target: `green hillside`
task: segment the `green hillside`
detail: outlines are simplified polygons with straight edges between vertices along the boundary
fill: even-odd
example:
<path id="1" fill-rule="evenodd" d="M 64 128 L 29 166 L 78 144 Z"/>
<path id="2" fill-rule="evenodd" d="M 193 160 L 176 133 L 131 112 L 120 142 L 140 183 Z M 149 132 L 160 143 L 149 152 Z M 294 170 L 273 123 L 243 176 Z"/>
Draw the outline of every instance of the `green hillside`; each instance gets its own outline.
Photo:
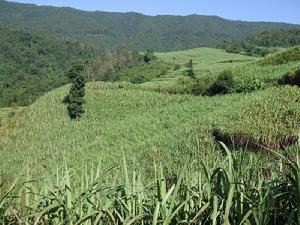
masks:
<path id="1" fill-rule="evenodd" d="M 143 86 L 150 88 L 156 89 L 163 88 L 177 88 L 179 79 L 186 79 L 186 65 L 191 58 L 193 61 L 193 65 L 196 78 L 209 78 L 209 79 L 213 78 L 221 71 L 225 69 L 232 69 L 238 66 L 249 63 L 254 61 L 259 58 L 238 54 L 234 54 L 228 53 L 223 50 L 211 48 L 197 48 L 183 51 L 167 52 L 160 53 L 160 52 L 154 53 L 158 58 L 158 60 L 169 64 L 169 68 L 166 73 L 159 76 L 149 81 L 144 83 Z"/>
<path id="2" fill-rule="evenodd" d="M 224 71 L 229 74 L 230 73 L 234 82 L 231 92 L 247 92 L 252 90 L 263 89 L 272 86 L 277 86 L 279 79 L 287 72 L 300 66 L 299 47 L 297 46 L 279 52 L 263 58 L 248 56 L 238 54 L 228 53 L 223 50 L 208 48 L 201 48 L 175 52 L 161 53 L 156 54 L 161 61 L 169 63 L 174 66 L 165 74 L 142 84 L 144 87 L 163 92 L 174 93 L 191 93 L 193 89 L 198 89 L 199 91 L 196 90 L 197 95 L 207 94 L 208 90 L 213 84 L 221 73 Z M 193 66 L 196 79 L 191 79 L 186 76 L 186 64 L 191 58 L 193 61 Z M 176 69 L 174 69 L 175 65 L 180 66 Z"/>
<path id="3" fill-rule="evenodd" d="M 7 27 L 0 27 L 0 107 L 27 105 L 33 103 L 36 98 L 46 92 L 67 83 L 64 74 L 65 71 L 74 60 L 92 60 L 103 57 L 104 53 L 103 49 L 90 44 L 86 44 L 68 39 L 59 39 L 55 37 L 37 34 L 30 31 L 21 30 Z"/>
<path id="4" fill-rule="evenodd" d="M 299 103 L 300 89 L 294 87 L 274 88 L 245 95 L 235 94 L 225 96 L 209 97 L 195 97 L 188 95 L 168 95 L 146 90 L 137 90 L 134 85 L 125 85 L 98 83 L 90 83 L 87 90 L 86 103 L 86 114 L 78 124 L 69 120 L 65 107 L 61 102 L 67 91 L 67 86 L 48 93 L 31 106 L 15 131 L 2 140 L 0 145 L 2 149 L 1 159 L 6 161 L 1 165 L 1 169 L 9 173 L 17 171 L 27 164 L 41 172 L 43 165 L 47 165 L 47 169 L 54 168 L 62 157 L 71 166 L 78 169 L 83 168 L 87 163 L 92 164 L 102 160 L 108 168 L 118 163 L 122 158 L 123 153 L 134 166 L 147 171 L 147 167 L 151 166 L 153 160 L 162 162 L 173 171 L 175 166 L 196 160 L 218 157 L 218 152 L 209 152 L 217 147 L 213 137 L 214 129 L 219 128 L 227 132 L 244 134 L 246 139 L 266 140 L 266 144 L 273 143 L 288 136 L 298 135 L 299 129 Z M 232 121 L 234 125 L 227 126 Z"/>
<path id="5" fill-rule="evenodd" d="M 80 38 L 80 39 L 102 44 L 109 49 L 113 49 L 124 43 L 137 50 L 144 50 L 148 48 L 152 48 L 157 51 L 173 51 L 200 47 L 205 46 L 214 46 L 225 40 L 238 39 L 242 39 L 255 34 L 276 29 L 287 28 L 300 28 L 296 25 L 277 23 L 265 23 L 234 21 L 227 20 L 213 16 L 204 16 L 192 15 L 183 17 L 181 16 L 147 16 L 136 13 L 87 12 L 68 8 L 46 7 L 40 7 L 29 4 L 12 3 L 0 0 L 0 25 L 11 25 L 26 28 L 45 33 L 49 33 L 63 36 Z"/>
<path id="6" fill-rule="evenodd" d="M 127 79 L 137 72 L 153 81 L 137 84 L 122 82 L 89 82 L 86 88 L 86 112 L 80 120 L 70 121 L 66 107 L 62 102 L 69 90 L 69 85 L 48 92 L 25 109 L 1 109 L 0 144 L 0 195 L 1 203 L 0 218 L 7 225 L 21 220 L 31 224 L 40 222 L 57 224 L 61 222 L 90 225 L 98 221 L 103 224 L 220 224 L 226 221 L 230 224 L 268 224 L 272 220 L 284 225 L 287 220 L 297 225 L 297 179 L 300 170 L 297 153 L 300 127 L 300 89 L 296 86 L 279 85 L 278 80 L 289 71 L 299 68 L 298 46 L 264 58 L 250 57 L 207 48 L 190 50 L 183 52 L 157 53 L 158 60 L 147 64 L 140 62 L 121 71 L 120 79 Z M 224 69 L 229 70 L 237 83 L 246 85 L 250 90 L 240 93 L 236 90 L 231 93 L 212 96 L 196 96 L 188 94 L 169 94 L 161 89 L 162 84 L 171 87 L 182 85 L 182 79 L 193 81 L 209 80 L 213 84 Z M 182 67 L 192 57 L 197 78 L 189 78 L 183 74 L 184 68 L 174 71 L 172 67 L 178 64 Z M 160 65 L 167 66 L 167 73 L 153 79 Z M 252 80 L 257 85 L 257 80 L 265 84 L 260 88 L 251 90 Z M 220 145 L 219 141 L 226 143 L 228 148 Z M 106 65 L 105 60 L 98 65 Z"/>
<path id="7" fill-rule="evenodd" d="M 66 7 L 37 6 L 0 0 L 0 224 L 7 225 L 182 225 L 300 225 L 300 25 L 280 23 L 232 21 L 215 16 L 148 16 L 137 13 L 89 12 Z"/>
<path id="8" fill-rule="evenodd" d="M 271 53 L 278 51 L 282 48 L 286 48 L 295 46 L 300 44 L 300 28 L 296 29 L 282 29 L 271 31 L 265 31 L 259 34 L 249 37 L 244 40 L 240 41 L 235 40 L 229 41 L 225 41 L 224 43 L 217 45 L 221 48 L 224 49 L 228 52 L 235 53 L 241 53 L 249 55 L 265 56 Z"/>

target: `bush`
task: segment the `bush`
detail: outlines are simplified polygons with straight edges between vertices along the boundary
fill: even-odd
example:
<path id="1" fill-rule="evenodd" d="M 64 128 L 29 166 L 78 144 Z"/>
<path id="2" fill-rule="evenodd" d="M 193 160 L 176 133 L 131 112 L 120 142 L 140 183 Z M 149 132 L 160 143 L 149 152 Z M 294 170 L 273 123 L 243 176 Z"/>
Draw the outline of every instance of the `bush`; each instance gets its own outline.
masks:
<path id="1" fill-rule="evenodd" d="M 179 70 L 181 69 L 179 68 L 181 68 L 179 64 L 176 64 L 174 67 L 174 71 Z"/>
<path id="2" fill-rule="evenodd" d="M 255 91 L 263 89 L 264 85 L 264 81 L 263 83 L 262 81 L 258 79 L 254 79 L 254 80 L 243 81 L 243 82 L 238 89 L 237 92 L 241 93 L 242 92 L 246 93 L 249 92 Z"/>
<path id="3" fill-rule="evenodd" d="M 235 88 L 235 82 L 233 78 L 232 71 L 230 71 L 226 70 L 219 74 L 219 75 L 216 80 L 210 87 L 208 91 L 209 95 L 225 94 L 232 92 Z"/>
<path id="4" fill-rule="evenodd" d="M 291 85 L 295 85 L 300 86 L 300 68 L 293 70 L 289 72 L 284 75 L 283 76 L 278 82 L 279 84 L 284 85 L 286 84 Z"/>
<path id="5" fill-rule="evenodd" d="M 160 71 L 160 76 L 168 74 L 168 68 L 162 68 Z"/>
<path id="6" fill-rule="evenodd" d="M 179 79 L 179 84 L 178 93 L 185 94 L 191 94 L 196 95 L 198 96 L 207 94 L 208 90 L 212 83 L 211 78 L 203 79 L 196 79 L 185 77 L 183 77 Z"/>
<path id="7" fill-rule="evenodd" d="M 145 63 L 149 63 L 149 62 L 157 59 L 158 58 L 154 55 L 154 51 L 152 49 L 148 49 L 145 54 L 144 57 L 144 61 Z"/>
<path id="8" fill-rule="evenodd" d="M 130 80 L 131 83 L 138 84 L 143 83 L 149 80 L 142 75 L 138 75 L 134 77 Z"/>

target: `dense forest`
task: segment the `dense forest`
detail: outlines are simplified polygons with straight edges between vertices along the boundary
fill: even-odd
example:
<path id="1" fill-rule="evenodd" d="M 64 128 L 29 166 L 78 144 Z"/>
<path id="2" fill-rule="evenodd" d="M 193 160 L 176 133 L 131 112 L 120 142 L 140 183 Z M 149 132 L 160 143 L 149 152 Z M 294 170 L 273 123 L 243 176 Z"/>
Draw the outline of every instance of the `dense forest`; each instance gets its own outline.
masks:
<path id="1" fill-rule="evenodd" d="M 124 45 L 112 52 L 105 52 L 103 48 L 95 45 L 78 41 L 68 38 L 60 38 L 53 36 L 48 36 L 33 32 L 29 30 L 25 30 L 8 27 L 0 27 L 0 107 L 17 106 L 29 105 L 35 101 L 35 99 L 48 91 L 68 83 L 68 78 L 64 75 L 74 61 L 82 61 L 85 65 L 86 72 L 84 77 L 88 81 L 128 81 L 134 83 L 142 83 L 165 73 L 170 66 L 166 63 L 156 60 L 146 63 L 142 54 L 130 49 Z"/>
<path id="2" fill-rule="evenodd" d="M 36 31 L 81 39 L 104 45 L 108 50 L 115 49 L 122 44 L 126 44 L 130 47 L 136 50 L 143 51 L 148 48 L 152 48 L 156 51 L 170 51 L 194 48 L 204 46 L 214 46 L 223 41 L 234 39 L 242 39 L 261 32 L 284 28 L 300 28 L 296 25 L 280 23 L 269 23 L 247 22 L 226 20 L 215 16 L 201 16 L 197 15 L 183 16 L 147 16 L 136 13 L 125 13 L 89 12 L 68 8 L 46 7 L 40 7 L 29 4 L 25 4 L 13 3 L 0 0 L 0 25 L 9 25 L 32 29 Z"/>
<path id="3" fill-rule="evenodd" d="M 36 97 L 50 90 L 66 83 L 65 71 L 73 61 L 80 60 L 85 61 L 89 61 L 104 57 L 104 50 L 91 44 L 85 44 L 69 39 L 59 39 L 54 37 L 41 35 L 28 31 L 15 29 L 6 27 L 1 27 L 0 32 L 0 107 L 18 105 L 26 105 L 32 103 Z"/>
<path id="4" fill-rule="evenodd" d="M 241 53 L 249 55 L 258 56 L 264 56 L 268 54 L 273 53 L 280 48 L 284 48 L 291 47 L 296 45 L 300 45 L 300 29 L 295 28 L 293 29 L 282 29 L 271 31 L 265 31 L 259 34 L 249 37 L 244 40 L 240 41 L 234 40 L 230 41 L 226 41 L 223 43 L 217 46 L 224 49 L 228 52 L 233 53 Z"/>

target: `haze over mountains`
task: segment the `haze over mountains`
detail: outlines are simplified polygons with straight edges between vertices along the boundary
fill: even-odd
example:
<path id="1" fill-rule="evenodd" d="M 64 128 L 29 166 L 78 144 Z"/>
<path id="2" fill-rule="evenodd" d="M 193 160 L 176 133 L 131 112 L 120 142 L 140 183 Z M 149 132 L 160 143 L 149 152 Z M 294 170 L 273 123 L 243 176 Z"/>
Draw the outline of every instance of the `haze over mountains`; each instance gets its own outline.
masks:
<path id="1" fill-rule="evenodd" d="M 104 45 L 106 49 L 114 49 L 120 45 L 125 44 L 137 50 L 144 50 L 148 48 L 152 48 L 156 51 L 170 51 L 186 49 L 204 46 L 214 46 L 223 41 L 234 39 L 242 39 L 261 32 L 285 28 L 300 28 L 300 25 L 281 23 L 233 21 L 214 16 L 202 16 L 198 15 L 182 16 L 147 16 L 136 13 L 87 12 L 70 8 L 64 8 L 15 3 L 0 0 L 0 26 L 12 26 L 29 29 L 38 32 L 54 34 L 60 36 L 77 38 L 86 41 L 91 41 L 95 43 Z"/>

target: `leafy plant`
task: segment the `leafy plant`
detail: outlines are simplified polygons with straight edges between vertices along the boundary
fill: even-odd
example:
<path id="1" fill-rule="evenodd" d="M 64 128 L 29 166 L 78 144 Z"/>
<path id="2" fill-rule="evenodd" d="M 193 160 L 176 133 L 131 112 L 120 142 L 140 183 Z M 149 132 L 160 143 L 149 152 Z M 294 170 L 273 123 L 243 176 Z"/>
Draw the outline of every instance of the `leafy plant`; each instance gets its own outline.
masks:
<path id="1" fill-rule="evenodd" d="M 278 82 L 280 83 L 278 84 L 284 85 L 282 84 L 295 85 L 300 86 L 300 68 L 296 68 L 298 69 L 295 69 L 289 72 L 284 75 L 283 76 Z"/>
<path id="2" fill-rule="evenodd" d="M 226 71 L 221 72 L 214 83 L 211 86 L 208 91 L 210 95 L 225 94 L 227 94 L 233 91 L 235 87 L 236 84 L 233 77 L 232 71 L 224 70 Z"/>

